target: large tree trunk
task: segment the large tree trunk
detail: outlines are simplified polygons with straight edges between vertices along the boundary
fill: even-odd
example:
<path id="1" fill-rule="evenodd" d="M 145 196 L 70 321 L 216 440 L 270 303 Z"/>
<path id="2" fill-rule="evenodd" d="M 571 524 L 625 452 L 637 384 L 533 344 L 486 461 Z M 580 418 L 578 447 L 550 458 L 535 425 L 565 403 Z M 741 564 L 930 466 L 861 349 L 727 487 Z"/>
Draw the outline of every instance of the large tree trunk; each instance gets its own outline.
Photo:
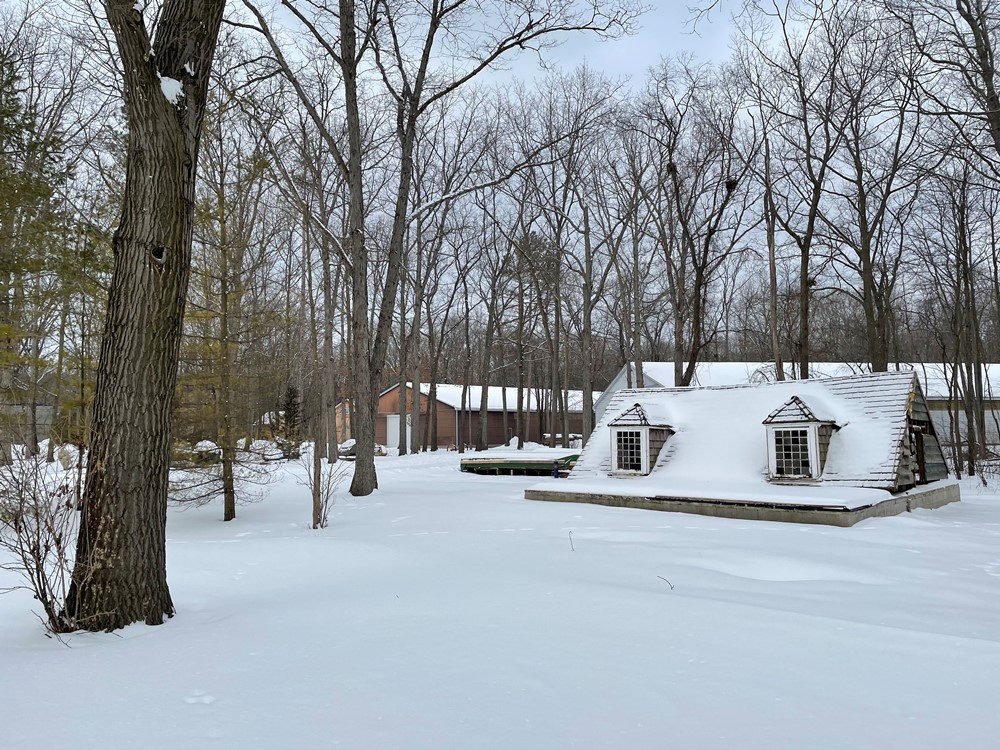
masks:
<path id="1" fill-rule="evenodd" d="M 631 349 L 635 375 L 634 388 L 641 389 L 645 388 L 641 342 L 642 293 L 639 280 L 640 258 L 640 235 L 634 231 L 632 235 L 632 270 L 631 331 Z M 627 380 L 631 381 L 632 371 L 628 368 L 626 363 Z M 629 388 L 634 386 L 630 381 Z"/>
<path id="2" fill-rule="evenodd" d="M 518 273 L 518 312 L 516 337 L 517 367 L 517 395 L 515 429 L 517 436 L 517 449 L 523 449 L 524 442 L 528 439 L 526 433 L 525 406 L 524 402 L 525 388 L 525 348 L 524 344 L 525 322 L 525 297 L 526 293 L 523 283 L 523 269 Z M 999 307 L 1000 305 L 1000 292 L 997 296 Z"/>
<path id="3" fill-rule="evenodd" d="M 428 331 L 428 353 L 430 358 L 429 381 L 429 394 L 426 406 L 426 415 L 425 430 L 428 437 L 423 448 L 436 452 L 439 444 L 438 429 L 438 411 L 436 407 L 436 386 L 438 370 L 440 359 L 440 352 L 437 345 L 434 322 L 430 307 L 431 303 L 429 297 L 425 302 L 427 309 Z"/>
<path id="4" fill-rule="evenodd" d="M 407 371 L 408 363 L 408 351 L 406 329 L 405 300 L 405 283 L 401 283 L 399 289 L 399 308 L 400 312 L 399 329 L 399 347 L 398 410 L 399 419 L 398 426 L 397 450 L 398 455 L 405 455 L 408 451 L 407 416 L 409 412 Z M 388 423 L 387 425 L 387 441 L 388 439 Z"/>
<path id="5" fill-rule="evenodd" d="M 783 381 L 785 377 L 778 330 L 778 289 L 777 266 L 776 215 L 770 165 L 771 161 L 769 134 L 765 126 L 763 137 L 763 159 L 764 163 L 763 186 L 763 214 L 768 252 L 769 288 L 769 309 L 768 317 L 772 358 L 774 362 L 776 381 Z"/>
<path id="6" fill-rule="evenodd" d="M 210 72 L 225 0 L 173 0 L 164 6 L 155 41 L 151 45 L 141 15 L 129 0 L 105 0 L 106 13 L 117 42 L 125 78 L 125 107 L 129 126 L 124 201 L 119 224 L 113 238 L 114 266 L 97 378 L 91 440 L 75 566 L 65 608 L 66 627 L 109 631 L 139 621 L 157 625 L 175 612 L 165 577 L 165 531 L 172 409 L 191 253 L 195 179 L 201 124 Z"/>
<path id="7" fill-rule="evenodd" d="M 217 190 L 220 262 L 220 307 L 219 410 L 219 432 L 222 466 L 223 506 L 223 522 L 236 519 L 236 494 L 234 472 L 236 445 L 232 404 L 233 400 L 232 376 L 234 367 L 234 355 L 230 332 L 230 249 L 224 180 L 220 180 Z"/>
<path id="8" fill-rule="evenodd" d="M 331 283 L 330 263 L 331 259 L 328 245 L 324 238 L 321 243 L 323 270 L 323 296 L 324 304 L 323 339 L 323 360 L 322 371 L 323 375 L 324 423 L 324 434 L 326 441 L 326 454 L 328 463 L 335 463 L 338 459 L 338 440 L 336 422 L 336 394 L 333 356 L 333 303 L 335 288 L 339 288 L 340 272 L 338 268 L 335 282 Z"/>
<path id="9" fill-rule="evenodd" d="M 482 347 L 481 374 L 481 394 L 479 407 L 478 432 L 476 449 L 480 451 L 489 449 L 488 432 L 489 411 L 488 406 L 490 379 L 490 368 L 492 361 L 493 335 L 496 323 L 495 314 L 495 307 L 492 303 L 488 310 L 487 322 Z"/>
<path id="10" fill-rule="evenodd" d="M 421 390 L 421 330 L 422 324 L 421 313 L 423 308 L 424 284 L 422 263 L 424 251 L 422 243 L 418 241 L 415 260 L 415 270 L 413 295 L 414 299 L 410 333 L 410 349 L 409 358 L 412 369 L 411 381 L 412 385 L 412 394 L 410 408 L 410 453 L 417 454 L 421 448 L 420 440 L 421 430 L 420 408 L 421 404 L 420 394 Z M 422 236 L 422 230 L 418 223 L 418 237 Z"/>
<path id="11" fill-rule="evenodd" d="M 350 493 L 355 496 L 370 495 L 378 486 L 374 457 L 375 418 L 377 406 L 377 384 L 383 368 L 382 361 L 375 367 L 372 356 L 372 338 L 369 320 L 369 302 L 368 253 L 364 233 L 364 214 L 362 160 L 362 132 L 358 93 L 356 14 L 354 0 L 340 0 L 340 33 L 341 68 L 345 93 L 345 109 L 348 137 L 347 172 L 349 191 L 348 226 L 348 245 L 351 262 L 351 312 L 350 373 L 352 405 L 352 432 L 356 439 L 356 458 Z M 395 289 L 386 291 L 391 304 L 395 304 Z"/>
<path id="12" fill-rule="evenodd" d="M 323 506 L 323 474 L 321 445 L 324 419 L 321 411 L 314 415 L 311 421 L 311 432 L 313 440 L 313 446 L 310 469 L 312 478 L 310 483 L 312 506 L 311 524 L 313 529 L 318 529 L 324 527 Z"/>
<path id="13" fill-rule="evenodd" d="M 581 347 L 584 359 L 582 371 L 583 380 L 582 385 L 582 446 L 587 443 L 593 428 L 593 373 L 594 365 L 592 329 L 593 287 L 592 277 L 593 269 L 593 261 L 589 225 L 589 217 L 585 210 L 584 217 L 586 229 L 584 236 L 586 252 L 585 257 L 585 269 L 583 277 L 582 321 L 581 332 Z"/>
<path id="14" fill-rule="evenodd" d="M 471 379 L 472 361 L 472 354 L 470 324 L 471 311 L 467 284 L 463 280 L 464 304 L 464 313 L 463 317 L 465 352 L 462 381 L 462 392 L 456 430 L 456 438 L 458 453 L 464 453 L 466 445 L 471 442 L 471 411 L 469 401 L 469 391 Z"/>
<path id="15" fill-rule="evenodd" d="M 799 330 L 798 353 L 799 378 L 808 380 L 810 363 L 810 300 L 812 283 L 809 276 L 810 256 L 807 249 L 801 247 L 800 251 L 799 306 Z"/>

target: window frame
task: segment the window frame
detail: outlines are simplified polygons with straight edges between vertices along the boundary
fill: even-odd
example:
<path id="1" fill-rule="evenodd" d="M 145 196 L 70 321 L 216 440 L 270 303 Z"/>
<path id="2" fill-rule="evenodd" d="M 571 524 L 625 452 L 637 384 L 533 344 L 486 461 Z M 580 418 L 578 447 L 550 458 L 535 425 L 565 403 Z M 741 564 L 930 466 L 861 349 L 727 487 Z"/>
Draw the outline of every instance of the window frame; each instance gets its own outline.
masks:
<path id="1" fill-rule="evenodd" d="M 611 427 L 611 474 L 619 476 L 644 476 L 650 474 L 649 461 L 649 450 L 650 430 L 649 426 L 631 425 Z M 639 471 L 618 468 L 619 448 L 619 437 L 620 433 L 638 433 L 641 463 L 641 467 Z"/>
<path id="2" fill-rule="evenodd" d="M 773 480 L 787 480 L 818 479 L 822 474 L 820 464 L 818 424 L 810 422 L 788 423 L 766 425 L 768 465 L 768 477 Z M 776 439 L 778 431 L 805 431 L 806 435 L 809 461 L 809 474 L 794 475 L 777 473 L 777 453 Z"/>

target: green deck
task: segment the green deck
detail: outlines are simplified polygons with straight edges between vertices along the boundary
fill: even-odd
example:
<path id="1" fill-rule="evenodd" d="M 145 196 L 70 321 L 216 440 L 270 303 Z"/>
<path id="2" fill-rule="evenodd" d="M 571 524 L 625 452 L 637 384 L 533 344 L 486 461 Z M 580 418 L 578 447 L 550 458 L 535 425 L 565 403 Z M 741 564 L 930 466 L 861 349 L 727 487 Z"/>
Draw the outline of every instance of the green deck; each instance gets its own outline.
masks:
<path id="1" fill-rule="evenodd" d="M 523 457 L 500 456 L 493 458 L 480 455 L 475 457 L 460 459 L 460 469 L 464 472 L 491 475 L 509 475 L 552 476 L 557 465 L 560 476 L 566 476 L 573 467 L 580 454 L 575 452 L 562 454 L 539 456 L 528 455 Z"/>

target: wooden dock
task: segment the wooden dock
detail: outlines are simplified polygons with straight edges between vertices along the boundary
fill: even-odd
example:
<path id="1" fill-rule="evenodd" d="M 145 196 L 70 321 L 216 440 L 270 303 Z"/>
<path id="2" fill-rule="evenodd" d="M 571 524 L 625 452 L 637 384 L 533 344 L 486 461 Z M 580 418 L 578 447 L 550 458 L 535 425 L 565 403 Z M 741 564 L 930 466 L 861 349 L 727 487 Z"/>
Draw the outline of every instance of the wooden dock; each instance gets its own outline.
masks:
<path id="1" fill-rule="evenodd" d="M 579 449 L 552 449 L 521 451 L 507 449 L 486 451 L 462 455 L 460 462 L 460 471 L 488 475 L 558 476 L 563 477 L 567 476 L 579 457 Z"/>

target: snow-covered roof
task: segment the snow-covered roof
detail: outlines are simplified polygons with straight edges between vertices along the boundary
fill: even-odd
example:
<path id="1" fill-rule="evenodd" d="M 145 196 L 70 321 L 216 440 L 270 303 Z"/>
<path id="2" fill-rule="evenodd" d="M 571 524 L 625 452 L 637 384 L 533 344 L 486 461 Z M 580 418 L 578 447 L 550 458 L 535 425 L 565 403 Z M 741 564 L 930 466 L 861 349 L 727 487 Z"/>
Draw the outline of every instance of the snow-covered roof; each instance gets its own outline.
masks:
<path id="1" fill-rule="evenodd" d="M 609 422 L 609 426 L 643 426 L 666 427 L 672 429 L 666 420 L 666 417 L 661 414 L 662 410 L 654 410 L 652 415 L 648 413 L 641 403 L 635 403 L 632 407 L 627 409 Z"/>
<path id="2" fill-rule="evenodd" d="M 718 386 L 776 382 L 776 370 L 774 362 L 698 362 L 691 386 Z M 890 366 L 891 371 L 915 371 L 921 383 L 925 396 L 932 400 L 960 398 L 966 387 L 966 377 L 964 369 L 941 363 L 900 363 Z M 810 366 L 810 379 L 831 378 L 870 373 L 872 369 L 868 363 L 812 362 Z M 675 387 L 674 362 L 642 362 L 645 387 Z M 595 395 L 595 412 L 600 419 L 614 393 L 628 386 L 630 379 L 634 383 L 634 365 L 629 365 L 618 372 L 599 399 Z M 988 364 L 983 366 L 984 391 L 986 398 L 1000 399 L 1000 364 Z M 786 379 L 796 379 L 796 367 L 786 362 L 783 368 Z"/>
<path id="3" fill-rule="evenodd" d="M 644 485 L 651 494 L 670 494 L 673 484 L 709 480 L 723 484 L 745 483 L 749 492 L 768 484 L 765 431 L 762 425 L 769 415 L 796 396 L 819 411 L 822 418 L 841 426 L 829 448 L 821 483 L 874 488 L 895 487 L 901 443 L 906 434 L 908 407 L 914 381 L 912 372 L 890 372 L 835 378 L 746 385 L 696 388 L 655 388 L 623 390 L 613 395 L 605 412 L 582 453 L 569 481 L 580 482 L 608 477 L 611 458 L 610 422 L 637 404 L 672 426 L 674 432 L 649 476 L 621 480 L 637 491 Z"/>
<path id="4" fill-rule="evenodd" d="M 483 386 L 469 386 L 463 403 L 463 385 L 439 383 L 435 385 L 437 400 L 457 410 L 466 409 L 478 412 L 481 402 Z M 517 410 L 518 387 L 487 386 L 487 411 L 503 411 L 506 398 L 506 410 L 513 412 Z M 538 412 L 539 394 L 542 408 L 547 408 L 551 402 L 551 392 L 547 389 L 525 388 L 523 394 L 524 409 Z M 563 391 L 569 412 L 582 412 L 583 394 L 580 390 Z M 430 395 L 430 383 L 420 383 L 420 390 L 423 395 Z M 598 398 L 602 392 L 594 391 L 594 399 Z M 393 386 L 382 393 L 388 393 L 396 387 Z M 409 382 L 406 387 L 412 387 Z"/>
<path id="5" fill-rule="evenodd" d="M 763 423 L 768 424 L 814 422 L 821 422 L 837 424 L 834 411 L 826 404 L 819 406 L 814 393 L 807 404 L 807 400 L 797 395 L 793 396 L 787 401 L 769 414 Z"/>

